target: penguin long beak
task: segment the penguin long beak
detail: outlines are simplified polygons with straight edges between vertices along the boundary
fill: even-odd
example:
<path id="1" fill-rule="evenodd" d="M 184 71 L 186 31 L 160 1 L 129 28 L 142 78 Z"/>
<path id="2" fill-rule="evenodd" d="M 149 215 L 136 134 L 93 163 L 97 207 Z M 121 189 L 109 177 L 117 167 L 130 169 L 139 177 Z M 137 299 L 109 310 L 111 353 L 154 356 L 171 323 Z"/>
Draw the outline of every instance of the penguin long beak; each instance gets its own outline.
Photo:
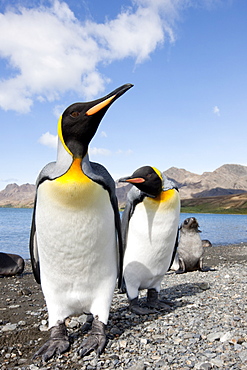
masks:
<path id="1" fill-rule="evenodd" d="M 106 107 L 108 108 L 111 104 L 133 86 L 132 84 L 126 84 L 116 89 L 100 100 L 100 102 L 96 101 L 96 104 L 89 109 L 88 110 L 85 114 L 88 116 L 89 116 L 93 115 L 101 110 Z"/>
<path id="2" fill-rule="evenodd" d="M 121 178 L 120 177 L 119 182 L 126 182 L 134 184 L 139 184 L 145 182 L 145 179 L 141 178 L 133 178 L 127 177 L 125 178 Z"/>

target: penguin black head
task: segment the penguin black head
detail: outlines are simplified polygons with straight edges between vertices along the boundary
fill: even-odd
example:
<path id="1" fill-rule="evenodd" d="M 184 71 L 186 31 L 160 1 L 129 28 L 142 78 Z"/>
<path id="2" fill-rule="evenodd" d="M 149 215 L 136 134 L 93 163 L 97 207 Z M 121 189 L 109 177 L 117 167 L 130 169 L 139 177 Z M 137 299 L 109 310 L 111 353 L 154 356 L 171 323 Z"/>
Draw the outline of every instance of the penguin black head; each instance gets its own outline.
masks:
<path id="1" fill-rule="evenodd" d="M 104 97 L 90 102 L 80 103 L 75 103 L 69 106 L 63 113 L 59 120 L 58 127 L 58 135 L 65 148 L 73 157 L 82 158 L 86 155 L 89 144 L 95 134 L 100 123 L 104 115 L 112 103 L 134 85 L 131 84 L 125 84 Z"/>
<path id="2" fill-rule="evenodd" d="M 134 184 L 135 186 L 143 192 L 147 194 L 155 197 L 159 195 L 161 193 L 163 186 L 163 181 L 162 176 L 160 171 L 154 167 L 148 166 L 143 166 L 135 171 L 131 176 L 119 179 L 120 182 L 126 182 Z"/>

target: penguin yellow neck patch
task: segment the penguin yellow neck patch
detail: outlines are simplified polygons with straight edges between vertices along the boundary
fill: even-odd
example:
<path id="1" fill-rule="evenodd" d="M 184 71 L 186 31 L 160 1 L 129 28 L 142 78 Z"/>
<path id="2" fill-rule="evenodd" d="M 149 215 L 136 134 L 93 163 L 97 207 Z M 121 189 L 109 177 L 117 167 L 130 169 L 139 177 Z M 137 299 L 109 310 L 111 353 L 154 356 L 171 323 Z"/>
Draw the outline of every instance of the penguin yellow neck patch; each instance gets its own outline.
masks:
<path id="1" fill-rule="evenodd" d="M 62 129 L 62 117 L 61 115 L 58 121 L 58 126 L 57 130 L 58 132 L 58 136 L 64 147 L 67 152 L 72 156 L 73 156 L 73 155 L 69 149 L 66 145 L 63 138 Z"/>
<path id="2" fill-rule="evenodd" d="M 63 183 L 75 182 L 73 183 L 84 183 L 91 182 L 91 180 L 84 174 L 82 170 L 81 165 L 82 160 L 79 158 L 75 158 L 72 163 L 72 164 L 69 169 L 65 174 L 55 180 L 58 182 Z"/>
<path id="3" fill-rule="evenodd" d="M 174 208 L 177 206 L 177 202 L 179 202 L 179 197 L 178 192 L 174 189 L 168 189 L 170 190 L 163 191 L 155 198 L 151 198 L 147 197 L 144 199 L 144 203 L 146 202 L 153 208 L 157 209 L 157 208 L 165 210 L 169 209 Z"/>
<path id="4" fill-rule="evenodd" d="M 168 189 L 170 190 L 163 191 L 155 198 L 156 200 L 162 202 L 166 202 L 170 200 L 174 195 L 175 194 L 173 193 L 177 191 L 174 189 Z"/>
<path id="5" fill-rule="evenodd" d="M 46 181 L 39 186 L 46 193 L 46 197 L 49 201 L 64 207 L 68 209 L 83 209 L 86 207 L 92 207 L 92 204 L 97 204 L 104 195 L 108 195 L 106 191 L 100 185 L 93 181 L 83 173 L 81 166 L 81 158 L 75 158 L 67 172 L 63 175 L 51 181 Z"/>

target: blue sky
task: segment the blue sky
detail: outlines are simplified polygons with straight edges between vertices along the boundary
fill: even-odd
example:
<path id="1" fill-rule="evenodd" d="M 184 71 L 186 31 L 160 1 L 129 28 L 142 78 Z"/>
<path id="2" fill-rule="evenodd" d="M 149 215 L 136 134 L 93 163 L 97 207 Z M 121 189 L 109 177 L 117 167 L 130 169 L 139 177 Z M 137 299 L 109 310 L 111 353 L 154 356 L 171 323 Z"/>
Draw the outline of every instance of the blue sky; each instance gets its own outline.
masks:
<path id="1" fill-rule="evenodd" d="M 56 160 L 56 135 L 58 117 L 67 106 L 77 101 L 85 101 L 99 98 L 125 83 L 131 83 L 135 86 L 125 94 L 110 107 L 91 143 L 89 155 L 91 160 L 103 164 L 115 179 L 131 173 L 140 166 L 149 164 L 163 171 L 173 166 L 200 174 L 206 171 L 212 171 L 226 163 L 247 164 L 247 23 L 247 0 L 125 0 L 121 1 L 83 0 L 52 1 L 32 0 L 0 0 L 0 153 L 0 191 L 9 183 L 34 183 L 39 172 L 46 163 Z"/>

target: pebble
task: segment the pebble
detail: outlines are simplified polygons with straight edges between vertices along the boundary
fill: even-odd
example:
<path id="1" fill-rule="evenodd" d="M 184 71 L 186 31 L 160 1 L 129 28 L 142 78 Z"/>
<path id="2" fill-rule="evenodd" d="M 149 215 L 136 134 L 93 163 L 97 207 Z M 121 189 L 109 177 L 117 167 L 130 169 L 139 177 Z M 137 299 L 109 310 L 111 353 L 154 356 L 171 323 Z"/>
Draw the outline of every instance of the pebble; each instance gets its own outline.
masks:
<path id="1" fill-rule="evenodd" d="M 98 357 L 94 352 L 82 359 L 78 355 L 78 350 L 84 337 L 80 332 L 80 328 L 87 319 L 86 315 L 72 317 L 65 321 L 72 342 L 70 351 L 65 354 L 58 356 L 44 364 L 39 359 L 31 360 L 31 354 L 28 360 L 25 352 L 22 356 L 23 343 L 18 341 L 10 347 L 6 346 L 0 347 L 0 362 L 4 361 L 3 369 L 30 370 L 94 370 L 98 369 L 139 370 L 187 370 L 191 369 L 200 370 L 220 369 L 239 370 L 247 370 L 247 340 L 246 303 L 244 299 L 247 295 L 247 263 L 243 264 L 234 263 L 230 265 L 219 265 L 215 271 L 203 272 L 196 271 L 184 274 L 168 274 L 163 278 L 161 297 L 171 300 L 174 304 L 170 313 L 165 312 L 151 315 L 138 316 L 129 312 L 126 295 L 115 293 L 106 330 L 108 341 L 104 352 Z M 48 319 L 46 308 L 35 306 L 26 311 L 26 317 L 32 317 L 33 322 L 37 323 L 37 330 L 43 331 L 47 330 Z M 13 335 L 18 332 L 25 331 L 28 327 L 28 319 L 14 321 L 14 315 L 12 323 L 0 322 L 0 332 Z M 36 349 L 44 343 L 46 333 L 38 332 L 36 339 L 29 339 L 29 346 Z M 147 292 L 140 292 L 143 301 Z"/>
<path id="2" fill-rule="evenodd" d="M 14 331 L 17 327 L 17 324 L 13 324 L 9 323 L 7 324 L 1 328 L 2 332 L 10 331 Z"/>

